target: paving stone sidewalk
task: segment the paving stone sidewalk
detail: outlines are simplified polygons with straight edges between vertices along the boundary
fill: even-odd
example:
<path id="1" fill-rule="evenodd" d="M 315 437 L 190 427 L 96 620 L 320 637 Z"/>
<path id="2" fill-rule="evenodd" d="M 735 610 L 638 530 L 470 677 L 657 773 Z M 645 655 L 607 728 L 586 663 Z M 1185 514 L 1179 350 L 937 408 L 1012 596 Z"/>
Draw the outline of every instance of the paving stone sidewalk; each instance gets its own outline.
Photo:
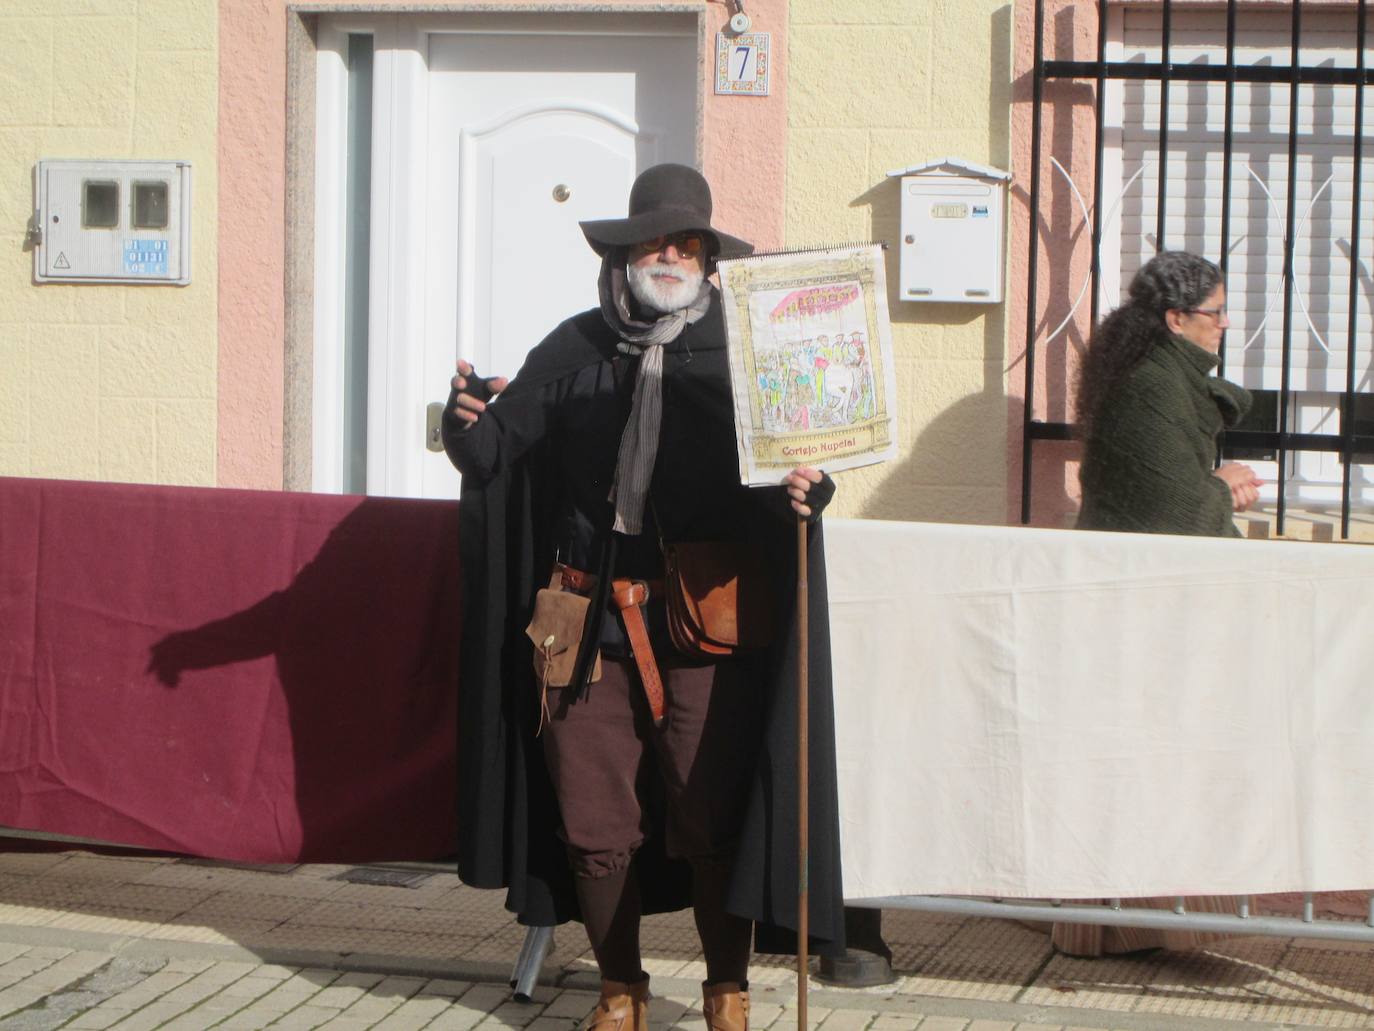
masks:
<path id="1" fill-rule="evenodd" d="M 579 927 L 561 929 L 531 1002 L 514 1002 L 507 979 L 525 932 L 502 910 L 500 893 L 473 891 L 439 868 L 380 871 L 339 866 L 247 867 L 159 857 L 100 856 L 79 852 L 0 853 L 0 1031 L 202 1029 L 513 1029 L 571 1031 L 595 1002 L 596 975 Z M 899 980 L 879 989 L 841 990 L 812 981 L 808 994 L 809 1026 L 832 1031 L 1003 1031 L 1056 1028 L 1067 1031 L 1229 1031 L 1245 1028 L 1374 1027 L 1374 951 L 1361 945 L 1239 938 L 1202 951 L 1087 961 L 1056 955 L 1043 934 L 1015 923 L 888 911 L 884 923 Z M 645 964 L 653 978 L 652 1031 L 702 1031 L 698 985 L 704 971 L 689 915 L 679 914 L 645 920 Z M 790 958 L 760 958 L 751 974 L 754 1028 L 797 1028 L 797 994 Z"/>

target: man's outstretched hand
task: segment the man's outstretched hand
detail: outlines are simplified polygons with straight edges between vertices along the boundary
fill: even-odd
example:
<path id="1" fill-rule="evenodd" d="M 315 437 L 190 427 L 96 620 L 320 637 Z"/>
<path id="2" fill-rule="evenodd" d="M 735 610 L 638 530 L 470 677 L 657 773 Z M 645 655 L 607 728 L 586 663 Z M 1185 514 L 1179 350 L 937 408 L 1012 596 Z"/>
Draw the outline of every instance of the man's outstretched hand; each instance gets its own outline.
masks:
<path id="1" fill-rule="evenodd" d="M 456 374 L 451 381 L 451 386 L 457 393 L 456 401 L 450 410 L 454 416 L 469 426 L 475 423 L 485 411 L 488 402 L 508 387 L 509 381 L 506 377 L 493 377 L 484 379 L 475 375 L 472 364 L 459 359 Z"/>

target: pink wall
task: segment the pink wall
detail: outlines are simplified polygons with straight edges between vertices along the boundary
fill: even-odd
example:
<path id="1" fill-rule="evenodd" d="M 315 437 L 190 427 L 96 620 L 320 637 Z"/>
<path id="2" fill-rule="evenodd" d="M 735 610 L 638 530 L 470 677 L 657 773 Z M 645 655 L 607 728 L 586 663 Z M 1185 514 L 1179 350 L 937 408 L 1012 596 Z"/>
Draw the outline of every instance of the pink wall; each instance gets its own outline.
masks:
<path id="1" fill-rule="evenodd" d="M 1046 83 L 1042 108 L 1038 256 L 1035 329 L 1035 393 L 1032 410 L 1036 419 L 1057 422 L 1072 421 L 1070 387 L 1089 329 L 1090 298 L 1086 295 L 1072 322 L 1047 345 L 1046 336 L 1068 315 L 1091 264 L 1091 228 L 1084 225 L 1076 199 L 1049 159 L 1055 157 L 1090 204 L 1093 193 L 1094 157 L 1094 86 L 1084 79 Z M 1016 0 L 1012 130 L 1013 159 L 1011 261 L 1008 310 L 1009 397 L 1024 401 L 1029 258 L 1034 22 L 1034 0 Z M 1061 526 L 1077 508 L 1077 444 L 1041 441 L 1035 444 L 1032 484 L 1032 524 L 1046 526 Z M 1096 60 L 1097 6 L 1065 0 L 1045 0 L 1044 49 L 1046 58 Z M 1020 521 L 1023 436 L 1019 422 L 1008 427 L 1008 522 Z"/>
<path id="2" fill-rule="evenodd" d="M 718 217 L 712 219 L 726 230 L 755 244 L 758 249 L 777 249 L 784 244 L 784 213 L 787 131 L 788 0 L 752 0 L 746 7 L 757 31 L 769 31 L 772 51 L 771 94 L 767 97 L 720 97 L 711 90 L 715 54 L 706 54 L 705 141 L 704 171 L 711 183 Z M 708 49 L 713 46 L 716 33 L 724 27 L 730 12 L 725 4 L 706 4 Z"/>
<path id="3" fill-rule="evenodd" d="M 221 486 L 278 489 L 283 483 L 283 379 L 284 375 L 287 19 L 287 0 L 235 0 L 220 4 L 219 270 L 218 481 Z M 705 108 L 705 171 L 713 186 L 720 226 L 765 248 L 782 244 L 787 111 L 786 86 L 788 6 L 786 0 L 751 0 L 748 9 L 758 28 L 773 33 L 772 95 L 766 98 L 717 97 L 710 91 L 711 41 L 728 16 L 725 4 L 707 4 L 708 42 Z M 461 11 L 470 4 L 455 3 L 434 7 Z M 573 1 L 559 6 L 566 10 L 583 4 Z M 685 10 L 699 10 L 699 4 L 683 3 Z M 605 6 L 604 0 L 587 0 L 587 5 Z"/>
<path id="4" fill-rule="evenodd" d="M 273 489 L 282 485 L 282 442 L 285 236 L 286 14 L 283 0 L 238 0 L 220 4 L 219 180 L 218 483 L 222 486 Z"/>

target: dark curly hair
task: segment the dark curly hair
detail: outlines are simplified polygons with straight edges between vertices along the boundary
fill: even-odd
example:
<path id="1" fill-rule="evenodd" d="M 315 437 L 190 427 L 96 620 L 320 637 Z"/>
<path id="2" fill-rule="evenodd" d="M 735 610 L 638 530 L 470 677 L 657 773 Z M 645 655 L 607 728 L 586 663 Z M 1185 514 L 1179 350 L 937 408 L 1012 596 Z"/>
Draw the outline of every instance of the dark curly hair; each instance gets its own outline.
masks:
<path id="1" fill-rule="evenodd" d="M 1141 361 L 1162 336 L 1169 334 L 1164 315 L 1168 310 L 1186 310 L 1196 307 L 1223 281 L 1219 268 L 1205 258 L 1183 251 L 1164 251 L 1156 255 L 1137 272 L 1129 287 L 1129 300 L 1102 320 L 1090 339 L 1088 351 L 1080 366 L 1076 394 L 1077 427 L 1079 436 L 1087 438 L 1104 401 L 1115 384 Z"/>

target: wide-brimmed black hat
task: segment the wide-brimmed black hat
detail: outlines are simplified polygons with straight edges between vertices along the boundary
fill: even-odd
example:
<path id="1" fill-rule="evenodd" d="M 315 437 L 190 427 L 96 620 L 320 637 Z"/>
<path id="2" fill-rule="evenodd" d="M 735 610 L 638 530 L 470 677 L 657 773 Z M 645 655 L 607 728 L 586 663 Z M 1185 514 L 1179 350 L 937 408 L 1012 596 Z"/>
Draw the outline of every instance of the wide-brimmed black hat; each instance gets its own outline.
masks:
<path id="1" fill-rule="evenodd" d="M 714 240 L 712 256 L 729 256 L 752 253 L 753 245 L 711 227 L 712 201 L 709 185 L 700 172 L 688 166 L 666 162 L 647 169 L 637 177 L 629 193 L 628 218 L 582 221 L 580 225 L 591 247 L 603 256 L 610 248 L 627 246 L 667 234 L 692 230 L 701 232 Z"/>

